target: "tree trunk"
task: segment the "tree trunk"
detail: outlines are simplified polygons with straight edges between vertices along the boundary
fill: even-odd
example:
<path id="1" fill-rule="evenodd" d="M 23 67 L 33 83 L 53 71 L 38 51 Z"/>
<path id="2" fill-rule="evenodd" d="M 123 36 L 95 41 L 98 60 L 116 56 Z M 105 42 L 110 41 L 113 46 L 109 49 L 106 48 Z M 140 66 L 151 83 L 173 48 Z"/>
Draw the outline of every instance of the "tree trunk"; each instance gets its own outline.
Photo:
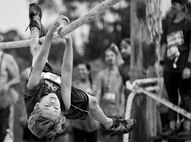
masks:
<path id="1" fill-rule="evenodd" d="M 146 78 L 156 77 L 157 75 L 156 71 L 154 66 L 156 61 L 156 44 L 153 42 L 151 42 L 147 28 L 146 23 L 146 8 L 148 1 L 149 0 L 131 0 L 131 45 L 132 49 L 131 64 L 131 80 Z M 132 112 L 131 116 L 137 120 L 137 125 L 135 129 L 130 135 L 130 142 L 150 142 L 152 137 L 156 136 L 157 132 L 157 119 L 156 102 L 150 98 L 145 96 L 144 94 L 137 94 L 135 98 L 134 97 Z"/>

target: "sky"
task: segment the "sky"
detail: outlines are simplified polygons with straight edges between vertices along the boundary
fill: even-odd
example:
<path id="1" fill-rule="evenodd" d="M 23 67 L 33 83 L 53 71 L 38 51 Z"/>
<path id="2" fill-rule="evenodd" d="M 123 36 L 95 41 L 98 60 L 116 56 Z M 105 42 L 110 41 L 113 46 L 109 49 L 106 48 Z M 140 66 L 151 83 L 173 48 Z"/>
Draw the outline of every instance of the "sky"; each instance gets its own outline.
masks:
<path id="1" fill-rule="evenodd" d="M 0 32 L 7 32 L 8 30 L 15 29 L 24 37 L 29 37 L 30 35 L 29 29 L 28 31 L 25 31 L 25 30 L 29 24 L 28 13 L 28 9 L 29 1 L 25 0 L 0 0 L 0 19 L 1 17 L 0 24 Z M 43 15 L 42 22 L 44 26 L 46 26 L 50 24 L 56 17 L 55 15 L 50 15 L 52 16 L 45 14 L 47 13 L 43 13 Z M 30 1 L 33 2 L 32 0 Z"/>
<path id="2" fill-rule="evenodd" d="M 1 0 L 0 9 L 0 16 L 1 20 L 0 25 L 0 32 L 5 32 L 11 29 L 17 29 L 22 35 L 27 33 L 25 31 L 25 30 L 28 25 L 28 3 L 24 0 Z"/>
<path id="3" fill-rule="evenodd" d="M 30 31 L 25 32 L 25 30 L 29 23 L 28 16 L 28 4 L 29 4 L 27 0 L 0 0 L 1 4 L 0 5 L 0 19 L 1 17 L 0 24 L 0 32 L 6 32 L 9 30 L 13 29 L 17 29 L 20 34 L 24 37 L 28 37 L 30 33 L 28 32 Z M 170 1 L 171 0 L 162 0 L 162 6 L 165 10 L 169 7 Z M 49 23 L 51 21 L 55 18 L 53 17 L 49 17 L 45 15 L 46 16 L 42 16 L 45 17 L 42 22 L 45 23 L 47 23 L 47 17 L 52 20 L 48 20 Z"/>

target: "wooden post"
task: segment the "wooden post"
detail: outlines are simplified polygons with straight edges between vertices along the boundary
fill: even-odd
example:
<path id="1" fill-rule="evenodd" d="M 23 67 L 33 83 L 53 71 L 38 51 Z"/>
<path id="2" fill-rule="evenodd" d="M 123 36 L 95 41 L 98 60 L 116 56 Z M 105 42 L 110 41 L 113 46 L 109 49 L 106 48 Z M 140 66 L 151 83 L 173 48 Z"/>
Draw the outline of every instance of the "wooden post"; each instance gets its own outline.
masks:
<path id="1" fill-rule="evenodd" d="M 106 10 L 113 6 L 113 5 L 117 3 L 122 0 L 105 0 L 97 6 L 91 10 L 86 14 L 74 21 L 67 26 L 62 29 L 61 32 L 62 36 L 64 36 L 78 28 L 84 24 L 86 24 L 90 22 L 95 21 L 100 15 L 101 14 Z M 23 47 L 29 47 L 30 43 L 30 40 L 22 40 L 24 41 L 20 41 L 8 42 L 0 43 L 0 49 L 18 48 Z M 43 37 L 39 39 L 42 41 L 44 40 L 44 37 Z M 59 36 L 56 34 L 55 34 L 55 35 Z M 53 37 L 56 38 L 58 37 Z"/>
<path id="2" fill-rule="evenodd" d="M 146 12 L 149 1 L 150 0 L 131 0 L 131 45 L 132 49 L 131 64 L 131 79 L 133 80 L 137 79 L 148 78 L 157 77 L 157 73 L 155 68 L 156 58 L 157 57 L 156 50 L 156 43 L 151 41 L 151 37 L 150 37 L 147 25 Z M 143 94 L 137 94 L 134 99 L 131 116 L 137 120 L 137 126 L 131 134 L 130 132 L 130 142 L 151 142 L 151 138 L 156 136 L 157 134 L 157 118 L 156 101 L 152 100 L 151 98 L 147 97 Z"/>

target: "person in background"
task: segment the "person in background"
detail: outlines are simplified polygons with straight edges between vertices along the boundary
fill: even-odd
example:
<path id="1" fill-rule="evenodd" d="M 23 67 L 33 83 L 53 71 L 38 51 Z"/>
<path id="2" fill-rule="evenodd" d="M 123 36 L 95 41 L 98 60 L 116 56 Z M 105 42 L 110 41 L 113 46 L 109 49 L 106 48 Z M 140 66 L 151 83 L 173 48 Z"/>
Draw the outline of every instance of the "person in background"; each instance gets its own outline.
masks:
<path id="1" fill-rule="evenodd" d="M 129 76 L 130 70 L 130 63 L 131 47 L 130 40 L 129 38 L 125 38 L 123 39 L 122 39 L 120 44 L 119 49 L 121 56 L 123 60 L 124 61 L 120 64 L 119 65 L 119 71 L 122 77 L 124 85 L 125 83 L 127 83 L 125 82 L 130 80 L 130 74 Z"/>
<path id="2" fill-rule="evenodd" d="M 126 106 L 126 101 L 127 103 L 128 96 L 130 92 L 131 91 L 127 89 L 126 86 L 128 83 L 132 83 L 130 81 L 130 62 L 131 48 L 130 39 L 128 38 L 124 38 L 123 40 L 122 38 L 120 45 L 119 44 L 119 49 L 122 60 L 123 58 L 123 62 L 121 62 L 118 66 L 119 71 L 122 77 L 124 86 L 125 86 L 124 95 L 125 93 L 125 101 L 124 105 Z M 126 110 L 126 107 L 125 108 Z"/>
<path id="3" fill-rule="evenodd" d="M 122 118 L 123 118 L 124 112 L 124 89 L 123 80 L 119 72 L 118 67 L 119 62 L 118 61 L 118 55 L 121 53 L 116 52 L 117 45 L 111 44 L 110 47 L 105 50 L 105 57 L 104 59 L 106 64 L 106 68 L 100 71 L 97 76 L 96 85 L 96 97 L 97 97 L 101 107 L 106 115 L 109 117 Z M 116 142 L 121 141 L 122 137 L 121 135 L 107 136 L 101 135 L 101 140 L 105 142 Z"/>
<path id="4" fill-rule="evenodd" d="M 86 119 L 87 120 L 72 120 L 73 136 L 73 142 L 97 142 L 98 140 L 98 135 L 99 123 L 89 115 Z M 78 79 L 73 82 L 73 86 L 74 86 L 77 88 L 81 89 L 91 95 L 94 96 L 95 88 L 95 83 L 92 78 L 91 73 L 91 68 L 90 64 L 84 62 L 80 62 L 77 66 L 77 71 Z"/>
<path id="5" fill-rule="evenodd" d="M 178 106 L 178 99 L 180 94 L 182 107 L 187 111 L 191 112 L 191 52 L 190 48 L 191 42 L 191 22 L 187 19 L 186 15 L 186 8 L 187 0 L 171 0 L 171 4 L 172 4 L 170 12 L 167 14 L 167 18 L 163 22 L 163 31 L 161 43 L 162 43 L 162 54 L 160 64 L 164 66 L 164 71 L 163 75 L 164 79 L 164 84 L 168 95 L 169 101 Z M 175 134 L 177 129 L 176 124 L 177 118 L 177 114 L 174 110 L 169 110 L 169 120 L 170 118 L 169 130 L 163 133 L 163 135 L 170 135 Z M 185 119 L 183 123 L 184 131 L 178 134 L 185 135 L 190 134 L 190 128 L 191 124 L 189 120 Z"/>
<path id="6" fill-rule="evenodd" d="M 0 142 L 3 142 L 6 135 L 6 138 L 11 138 L 13 141 L 13 131 L 14 117 L 13 112 L 14 114 L 14 105 L 18 99 L 18 94 L 14 88 L 13 87 L 20 82 L 19 69 L 18 65 L 16 62 L 16 61 L 12 55 L 4 52 L 1 49 L 0 51 Z"/>

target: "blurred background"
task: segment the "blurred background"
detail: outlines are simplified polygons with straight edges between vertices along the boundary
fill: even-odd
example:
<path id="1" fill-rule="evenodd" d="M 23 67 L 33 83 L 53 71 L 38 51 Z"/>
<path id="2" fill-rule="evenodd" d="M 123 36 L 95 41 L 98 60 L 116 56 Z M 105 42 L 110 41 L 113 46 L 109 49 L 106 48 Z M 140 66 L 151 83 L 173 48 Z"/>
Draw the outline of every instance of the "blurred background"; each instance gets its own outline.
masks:
<path id="1" fill-rule="evenodd" d="M 89 23 L 91 24 L 86 24 L 76 30 L 72 33 L 74 40 L 75 54 L 74 65 L 82 57 L 88 60 L 92 61 L 102 57 L 103 51 L 109 46 L 111 42 L 118 44 L 122 38 L 130 36 L 130 8 L 128 0 L 123 0 L 101 15 L 99 19 L 95 22 Z M 28 16 L 28 6 L 31 1 L 29 0 L 2 0 L 0 8 L 2 12 L 0 16 L 4 18 L 1 23 L 0 26 L 1 40 L 2 42 L 19 40 L 25 39 L 30 37 L 30 31 L 25 31 L 25 30 L 29 23 Z M 102 1 L 100 0 L 44 0 L 40 0 L 36 2 L 38 3 L 42 9 L 43 13 L 42 23 L 44 26 L 46 31 L 55 18 L 60 14 L 66 15 L 72 21 L 87 13 L 91 9 L 97 5 Z M 6 50 L 6 51 L 10 52 L 16 56 L 17 62 L 21 65 L 21 70 L 30 64 L 31 59 L 28 46 L 27 48 L 16 49 Z M 55 63 L 55 65 L 59 64 L 62 55 L 59 54 L 63 52 L 58 52 L 58 50 L 62 50 L 60 43 L 55 43 L 52 51 L 50 56 L 50 60 Z"/>
<path id="2" fill-rule="evenodd" d="M 100 70 L 104 67 L 103 59 L 103 55 L 104 51 L 112 42 L 118 45 L 124 37 L 130 38 L 130 7 L 129 0 L 122 0 L 120 2 L 108 10 L 104 12 L 96 22 L 89 23 L 84 25 L 77 29 L 72 33 L 74 44 L 74 67 L 80 60 L 88 60 L 92 64 L 93 76 Z M 30 39 L 30 30 L 25 31 L 25 30 L 29 24 L 28 15 L 28 4 L 34 1 L 28 0 L 1 0 L 0 8 L 1 10 L 0 15 L 1 19 L 0 26 L 0 41 L 3 42 L 14 41 L 26 39 Z M 37 2 L 42 9 L 43 15 L 42 19 L 42 23 L 47 31 L 50 25 L 58 15 L 62 14 L 67 16 L 72 22 L 81 16 L 85 14 L 91 9 L 103 1 L 101 0 L 39 0 L 35 2 Z M 31 60 L 32 58 L 30 54 L 29 47 L 24 48 L 10 49 L 6 49 L 5 52 L 11 53 L 15 58 L 19 66 L 20 72 L 31 65 Z M 62 58 L 63 50 L 62 43 L 57 43 L 52 44 L 53 48 L 51 50 L 49 58 L 50 64 L 59 72 L 60 67 Z M 18 104 L 15 108 L 15 142 L 22 142 L 22 127 L 19 122 L 19 119 L 22 112 L 18 101 Z M 167 10 L 170 5 L 170 0 L 163 0 L 162 4 L 163 14 Z"/>

